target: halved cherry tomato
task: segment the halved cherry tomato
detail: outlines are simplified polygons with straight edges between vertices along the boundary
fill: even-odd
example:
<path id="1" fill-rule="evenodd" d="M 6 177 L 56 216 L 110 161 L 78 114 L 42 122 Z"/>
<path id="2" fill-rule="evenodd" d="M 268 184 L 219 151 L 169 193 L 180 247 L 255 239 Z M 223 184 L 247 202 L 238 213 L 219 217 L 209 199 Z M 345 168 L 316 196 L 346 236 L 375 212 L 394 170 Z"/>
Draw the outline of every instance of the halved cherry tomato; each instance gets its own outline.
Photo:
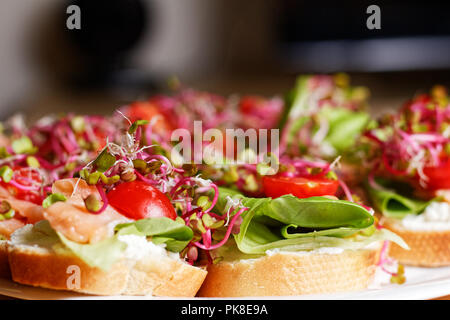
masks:
<path id="1" fill-rule="evenodd" d="M 429 179 L 427 182 L 427 189 L 431 190 L 446 189 L 450 189 L 450 157 L 447 157 L 441 160 L 441 165 L 436 167 L 424 167 L 423 172 Z"/>
<path id="2" fill-rule="evenodd" d="M 157 189 L 150 185 L 142 181 L 136 181 L 129 182 L 125 182 L 113 188 L 107 195 L 109 203 L 112 206 L 122 214 L 127 217 L 136 220 L 153 217 L 166 217 L 175 220 L 177 216 L 175 210 L 167 196 Z"/>
<path id="3" fill-rule="evenodd" d="M 156 121 L 153 126 L 153 130 L 158 133 L 163 133 L 172 130 L 172 126 L 169 121 L 162 112 L 161 112 L 156 104 L 149 101 L 142 101 L 138 102 L 135 102 L 131 104 L 128 111 L 128 115 L 131 121 L 133 122 L 140 119 L 145 120 L 150 120 L 154 117 L 159 117 Z"/>
<path id="4" fill-rule="evenodd" d="M 287 177 L 281 176 L 264 176 L 263 181 L 264 193 L 269 197 L 276 198 L 287 194 L 291 194 L 299 198 L 304 198 L 316 196 L 331 195 L 335 195 L 335 194 L 339 186 L 339 181 L 323 178 Z"/>

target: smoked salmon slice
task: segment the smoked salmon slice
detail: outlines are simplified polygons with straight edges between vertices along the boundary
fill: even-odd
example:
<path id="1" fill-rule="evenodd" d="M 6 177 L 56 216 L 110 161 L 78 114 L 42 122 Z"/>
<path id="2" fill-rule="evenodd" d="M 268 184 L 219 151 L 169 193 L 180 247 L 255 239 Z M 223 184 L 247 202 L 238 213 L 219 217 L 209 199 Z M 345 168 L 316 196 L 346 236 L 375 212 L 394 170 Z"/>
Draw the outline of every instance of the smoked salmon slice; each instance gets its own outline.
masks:
<path id="1" fill-rule="evenodd" d="M 13 218 L 1 221 L 0 222 L 0 235 L 5 237 L 9 239 L 12 233 L 18 229 L 24 227 L 25 223 L 16 218 Z"/>
<path id="2" fill-rule="evenodd" d="M 66 195 L 67 201 L 63 202 L 57 202 L 44 210 L 44 218 L 49 221 L 52 228 L 64 235 L 67 239 L 80 243 L 95 243 L 114 235 L 114 227 L 118 224 L 132 221 L 119 213 L 112 207 L 108 205 L 106 209 L 100 214 L 90 213 L 85 206 L 84 199 L 92 194 L 96 195 L 99 200 L 100 196 L 95 186 L 91 186 L 81 179 L 72 178 L 59 180 L 54 183 L 52 187 L 52 192 Z"/>
<path id="3" fill-rule="evenodd" d="M 8 190 L 1 186 L 0 187 L 0 201 L 4 200 L 8 201 L 8 202 L 15 211 L 15 213 L 23 217 L 27 218 L 27 222 L 33 224 L 43 219 L 43 210 L 42 206 L 36 204 L 28 201 L 16 199 L 13 195 L 10 194 Z"/>

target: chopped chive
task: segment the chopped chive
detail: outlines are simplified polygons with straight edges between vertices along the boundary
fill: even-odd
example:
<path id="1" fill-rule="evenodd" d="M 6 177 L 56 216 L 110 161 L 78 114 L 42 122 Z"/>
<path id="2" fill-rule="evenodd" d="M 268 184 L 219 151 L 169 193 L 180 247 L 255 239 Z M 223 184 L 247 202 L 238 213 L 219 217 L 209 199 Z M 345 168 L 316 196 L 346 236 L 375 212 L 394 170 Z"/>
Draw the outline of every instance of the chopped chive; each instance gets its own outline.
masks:
<path id="1" fill-rule="evenodd" d="M 0 158 L 3 159 L 8 157 L 12 155 L 11 154 L 7 152 L 6 148 L 4 147 L 0 147 Z"/>
<path id="2" fill-rule="evenodd" d="M 211 205 L 212 204 L 208 197 L 206 196 L 200 196 L 197 201 L 197 205 L 202 208 L 203 211 L 207 210 Z"/>
<path id="3" fill-rule="evenodd" d="M 215 220 L 208 214 L 204 214 L 202 217 L 202 221 L 204 225 L 208 228 L 210 228 L 215 222 Z"/>
<path id="4" fill-rule="evenodd" d="M 226 183 L 233 183 L 238 181 L 239 179 L 239 174 L 238 174 L 236 166 L 230 166 L 228 171 L 227 169 L 225 173 L 224 172 L 223 178 Z"/>
<path id="5" fill-rule="evenodd" d="M 108 152 L 106 148 L 97 156 L 93 163 L 96 167 L 98 171 L 103 172 L 107 171 L 107 170 L 113 166 L 116 161 L 116 157 L 115 157 L 109 153 Z"/>
<path id="6" fill-rule="evenodd" d="M 75 169 L 76 165 L 76 163 L 74 162 L 70 162 L 65 165 L 65 170 L 67 171 L 71 171 Z"/>
<path id="7" fill-rule="evenodd" d="M 0 176 L 4 182 L 9 183 L 11 180 L 14 172 L 13 171 L 9 166 L 5 165 L 0 168 Z"/>
<path id="8" fill-rule="evenodd" d="M 3 214 L 3 215 L 5 218 L 6 219 L 10 219 L 14 217 L 15 215 L 15 210 L 11 209 L 9 211 Z"/>
<path id="9" fill-rule="evenodd" d="M 84 132 L 85 128 L 85 122 L 83 117 L 81 116 L 75 116 L 75 117 L 71 119 L 70 124 L 72 128 L 75 133 L 80 133 Z"/>
<path id="10" fill-rule="evenodd" d="M 101 172 L 95 171 L 97 172 L 91 173 L 89 175 L 86 181 L 89 185 L 93 185 L 97 184 L 97 183 L 101 176 Z"/>
<path id="11" fill-rule="evenodd" d="M 326 174 L 326 178 L 332 180 L 338 180 L 338 178 L 335 172 L 334 171 L 330 171 Z"/>
<path id="12" fill-rule="evenodd" d="M 95 195 L 91 194 L 85 200 L 84 198 L 85 205 L 88 210 L 92 212 L 98 212 L 102 206 L 100 202 L 96 197 Z"/>
<path id="13" fill-rule="evenodd" d="M 36 152 L 37 148 L 33 146 L 32 142 L 30 138 L 26 136 L 22 136 L 21 138 L 17 139 L 12 142 L 11 146 L 13 150 L 16 154 L 32 154 Z"/>
<path id="14" fill-rule="evenodd" d="M 148 173 L 148 166 L 147 162 L 142 159 L 136 159 L 132 161 L 133 163 L 134 168 L 140 172 L 144 174 Z"/>
<path id="15" fill-rule="evenodd" d="M 139 126 L 148 124 L 150 122 L 147 120 L 137 120 L 130 126 L 128 131 L 130 134 L 134 134 Z"/>
<path id="16" fill-rule="evenodd" d="M 259 175 L 263 176 L 267 175 L 271 175 L 275 174 L 275 170 L 270 166 L 268 164 L 262 163 L 258 163 L 256 167 L 256 169 Z"/>
<path id="17" fill-rule="evenodd" d="M 54 193 L 49 195 L 43 200 L 42 205 L 42 207 L 45 209 L 49 207 L 53 204 L 60 201 L 64 202 L 68 199 L 62 194 L 58 193 Z"/>
<path id="18" fill-rule="evenodd" d="M 28 156 L 26 159 L 26 162 L 29 167 L 35 168 L 39 168 L 40 166 L 39 162 L 36 157 L 32 156 Z"/>

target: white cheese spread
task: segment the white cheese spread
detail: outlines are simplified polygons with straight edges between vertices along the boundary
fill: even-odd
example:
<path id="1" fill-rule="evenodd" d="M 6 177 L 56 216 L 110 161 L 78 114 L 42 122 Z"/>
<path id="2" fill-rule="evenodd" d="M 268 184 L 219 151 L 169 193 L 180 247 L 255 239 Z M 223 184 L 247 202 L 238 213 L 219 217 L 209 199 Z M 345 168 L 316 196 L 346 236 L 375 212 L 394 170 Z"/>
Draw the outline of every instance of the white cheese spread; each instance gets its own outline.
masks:
<path id="1" fill-rule="evenodd" d="M 167 257 L 173 259 L 180 260 L 178 253 L 171 252 L 165 249 L 165 244 L 159 244 L 157 245 L 146 239 L 146 237 L 135 235 L 121 235 L 117 238 L 121 241 L 127 244 L 127 248 L 125 249 L 124 254 L 125 258 L 133 260 L 140 260 L 146 256 L 150 256 Z"/>
<path id="2" fill-rule="evenodd" d="M 285 254 L 303 255 L 314 254 L 341 254 L 344 250 L 344 249 L 336 247 L 324 247 L 316 249 L 309 251 L 283 251 L 277 248 L 278 249 L 268 250 L 266 251 L 266 255 L 270 256 L 278 253 Z"/>
<path id="3" fill-rule="evenodd" d="M 410 230 L 433 231 L 441 231 L 450 230 L 450 205 L 446 202 L 432 202 L 425 210 L 422 214 L 416 215 L 409 215 L 402 219 L 401 223 L 404 228 Z"/>

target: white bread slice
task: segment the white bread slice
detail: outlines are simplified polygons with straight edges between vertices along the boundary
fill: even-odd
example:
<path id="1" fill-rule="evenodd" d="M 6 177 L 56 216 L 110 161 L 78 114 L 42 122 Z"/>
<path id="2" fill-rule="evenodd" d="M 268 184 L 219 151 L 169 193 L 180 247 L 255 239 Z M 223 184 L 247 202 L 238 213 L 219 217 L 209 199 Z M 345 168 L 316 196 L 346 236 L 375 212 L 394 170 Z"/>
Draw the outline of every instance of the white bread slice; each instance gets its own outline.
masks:
<path id="1" fill-rule="evenodd" d="M 10 273 L 8 260 L 7 245 L 7 241 L 5 240 L 0 240 L 0 278 L 10 278 Z"/>
<path id="2" fill-rule="evenodd" d="M 241 297 L 264 296 L 283 296 L 330 293 L 342 291 L 355 291 L 367 288 L 373 280 L 381 249 L 381 245 L 378 249 L 353 250 L 346 250 L 341 253 L 308 253 L 304 254 L 288 253 L 278 253 L 254 259 L 219 262 L 208 267 L 208 274 L 198 294 L 202 297 Z"/>
<path id="3" fill-rule="evenodd" d="M 140 295 L 193 297 L 200 287 L 207 273 L 204 269 L 192 266 L 177 259 L 161 256 L 148 255 L 137 261 L 124 258 L 114 264 L 108 272 L 88 265 L 76 256 L 70 253 L 64 254 L 45 247 L 29 244 L 24 244 L 22 240 L 31 229 L 31 226 L 26 226 L 14 233 L 8 243 L 8 256 L 13 281 L 23 284 L 59 290 L 66 290 L 97 295 Z M 80 273 L 79 287 L 73 287 L 75 283 L 69 279 L 74 273 L 67 273 L 70 266 L 77 266 Z"/>
<path id="4" fill-rule="evenodd" d="M 427 231 L 409 230 L 404 228 L 401 223 L 401 220 L 395 219 L 383 218 L 382 222 L 383 226 L 392 231 L 402 238 L 407 243 L 411 250 L 406 250 L 394 243 L 391 244 L 389 251 L 389 255 L 400 263 L 407 265 L 425 267 L 435 267 L 450 266 L 450 230 L 436 231 Z"/>

